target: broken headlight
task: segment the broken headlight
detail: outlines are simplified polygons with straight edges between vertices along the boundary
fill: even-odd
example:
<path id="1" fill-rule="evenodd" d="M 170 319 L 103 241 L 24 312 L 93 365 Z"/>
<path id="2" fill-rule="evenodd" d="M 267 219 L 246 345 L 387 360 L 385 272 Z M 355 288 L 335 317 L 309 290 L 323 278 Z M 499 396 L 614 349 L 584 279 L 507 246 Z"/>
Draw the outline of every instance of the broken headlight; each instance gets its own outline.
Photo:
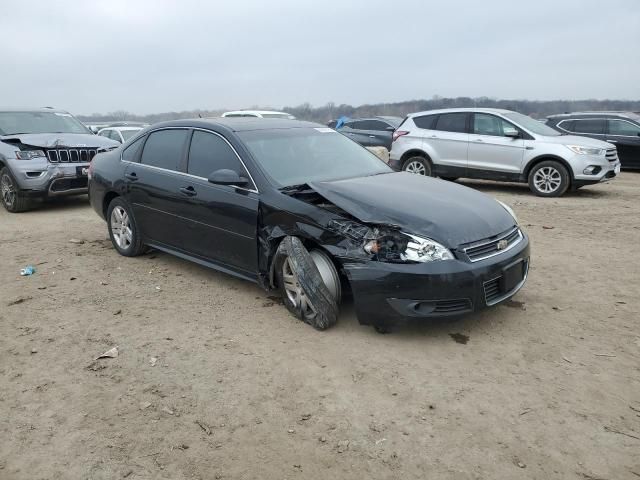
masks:
<path id="1" fill-rule="evenodd" d="M 427 238 L 423 238 L 413 235 L 401 232 L 389 232 L 381 236 L 375 240 L 368 241 L 363 247 L 366 252 L 377 256 L 379 260 L 395 262 L 416 262 L 423 263 L 427 262 L 454 259 L 453 255 L 447 248 L 431 239 Z"/>
<path id="2" fill-rule="evenodd" d="M 17 150 L 16 152 L 15 150 L 16 157 L 17 159 L 22 160 L 30 160 L 34 158 L 41 157 L 45 157 L 45 153 L 41 150 Z"/>

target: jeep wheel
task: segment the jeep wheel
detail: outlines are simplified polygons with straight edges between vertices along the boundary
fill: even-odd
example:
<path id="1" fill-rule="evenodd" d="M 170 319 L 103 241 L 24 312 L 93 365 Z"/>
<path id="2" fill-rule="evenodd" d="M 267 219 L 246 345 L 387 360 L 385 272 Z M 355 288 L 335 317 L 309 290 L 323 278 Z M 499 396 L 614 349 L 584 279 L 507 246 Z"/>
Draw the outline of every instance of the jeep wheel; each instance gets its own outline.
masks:
<path id="1" fill-rule="evenodd" d="M 26 211 L 30 208 L 30 203 L 29 199 L 22 195 L 19 191 L 16 183 L 8 168 L 5 167 L 0 170 L 0 196 L 3 206 L 8 212 L 15 213 Z"/>
<path id="2" fill-rule="evenodd" d="M 330 258 L 322 252 L 313 250 L 310 254 L 298 238 L 288 236 L 281 242 L 276 254 L 274 266 L 277 284 L 284 303 L 288 310 L 297 318 L 319 330 L 324 330 L 334 325 L 337 321 L 339 299 L 341 294 L 339 276 Z"/>
<path id="3" fill-rule="evenodd" d="M 538 164 L 530 171 L 528 180 L 529 186 L 532 192 L 539 196 L 546 197 L 557 197 L 562 195 L 566 192 L 570 185 L 570 178 L 567 169 L 560 163 L 556 161 L 551 160 L 545 161 Z"/>
<path id="4" fill-rule="evenodd" d="M 414 156 L 406 160 L 403 166 L 403 170 L 410 173 L 413 173 L 425 176 L 432 176 L 432 171 L 430 162 L 426 158 L 418 156 Z"/>
<path id="5" fill-rule="evenodd" d="M 129 206 L 123 199 L 117 197 L 113 199 L 108 208 L 107 217 L 108 229 L 110 238 L 114 247 L 121 255 L 131 257 L 141 255 L 145 250 L 145 246 L 142 244 L 140 235 L 138 231 L 136 223 Z"/>

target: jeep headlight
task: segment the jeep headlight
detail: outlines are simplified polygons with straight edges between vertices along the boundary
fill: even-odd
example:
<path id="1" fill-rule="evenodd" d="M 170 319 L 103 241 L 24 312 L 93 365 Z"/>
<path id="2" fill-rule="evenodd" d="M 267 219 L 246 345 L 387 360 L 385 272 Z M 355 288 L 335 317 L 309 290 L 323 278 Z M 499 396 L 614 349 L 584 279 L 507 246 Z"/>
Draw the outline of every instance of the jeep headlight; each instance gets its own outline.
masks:
<path id="1" fill-rule="evenodd" d="M 369 241 L 364 245 L 364 249 L 367 253 L 376 255 L 377 259 L 382 261 L 397 262 L 415 262 L 424 263 L 433 261 L 450 260 L 455 259 L 450 250 L 432 239 L 419 237 L 414 235 L 402 232 L 389 232 L 382 235 L 377 239 Z"/>
<path id="2" fill-rule="evenodd" d="M 16 153 L 16 158 L 20 160 L 29 160 L 40 157 L 45 157 L 45 153 L 41 150 L 18 150 L 14 153 Z"/>
<path id="3" fill-rule="evenodd" d="M 597 148 L 586 147 L 575 145 L 566 145 L 569 149 L 578 154 L 589 155 L 595 155 L 597 156 L 605 154 L 605 150 Z"/>
<path id="4" fill-rule="evenodd" d="M 514 220 L 516 225 L 518 225 L 518 219 L 513 209 L 508 205 L 501 201 L 496 199 L 497 202 L 512 216 Z"/>

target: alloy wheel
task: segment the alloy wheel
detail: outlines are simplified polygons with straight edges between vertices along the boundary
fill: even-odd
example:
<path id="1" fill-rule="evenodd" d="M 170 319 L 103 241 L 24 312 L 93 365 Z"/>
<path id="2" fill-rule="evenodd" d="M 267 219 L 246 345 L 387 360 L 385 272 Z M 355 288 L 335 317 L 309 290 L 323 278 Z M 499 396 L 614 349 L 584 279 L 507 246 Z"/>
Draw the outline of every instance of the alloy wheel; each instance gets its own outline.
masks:
<path id="1" fill-rule="evenodd" d="M 546 166 L 539 169 L 534 175 L 534 185 L 541 193 L 552 193 L 559 189 L 562 181 L 561 173 L 556 169 L 550 166 Z"/>
<path id="2" fill-rule="evenodd" d="M 316 311 L 309 301 L 307 296 L 300 284 L 297 275 L 289 257 L 287 257 L 282 266 L 282 277 L 286 294 L 289 300 L 295 307 L 301 311 L 304 318 L 311 319 L 316 315 Z"/>
<path id="3" fill-rule="evenodd" d="M 128 214 L 124 208 L 120 206 L 117 206 L 113 209 L 110 220 L 112 234 L 115 241 L 122 250 L 126 250 L 131 246 L 133 239 L 133 233 L 130 219 Z"/>
<path id="4" fill-rule="evenodd" d="M 5 173 L 0 180 L 0 190 L 4 204 L 10 209 L 14 204 L 16 199 L 16 190 L 14 186 L 13 182 L 9 175 Z"/>
<path id="5" fill-rule="evenodd" d="M 423 163 L 419 161 L 415 160 L 417 161 L 412 161 L 407 164 L 405 168 L 405 171 L 421 175 L 426 175 L 426 169 Z"/>

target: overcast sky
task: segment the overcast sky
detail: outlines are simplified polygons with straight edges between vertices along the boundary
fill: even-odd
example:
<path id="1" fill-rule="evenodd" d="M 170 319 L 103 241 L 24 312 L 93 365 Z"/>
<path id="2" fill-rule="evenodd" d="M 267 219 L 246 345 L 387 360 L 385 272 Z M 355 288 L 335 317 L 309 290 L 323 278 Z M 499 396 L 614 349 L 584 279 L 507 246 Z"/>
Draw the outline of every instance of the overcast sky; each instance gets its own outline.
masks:
<path id="1" fill-rule="evenodd" d="M 409 0 L 259 0 L 209 1 L 113 0 L 21 1 L 2 0 L 0 27 L 3 36 L 0 58 L 0 104 L 20 106 L 55 106 L 79 114 L 125 110 L 141 114 L 176 110 L 293 106 L 307 101 L 317 106 L 329 102 L 353 104 L 388 102 L 439 96 L 485 96 L 514 99 L 640 99 L 640 0 L 447 0 L 439 1 Z"/>

